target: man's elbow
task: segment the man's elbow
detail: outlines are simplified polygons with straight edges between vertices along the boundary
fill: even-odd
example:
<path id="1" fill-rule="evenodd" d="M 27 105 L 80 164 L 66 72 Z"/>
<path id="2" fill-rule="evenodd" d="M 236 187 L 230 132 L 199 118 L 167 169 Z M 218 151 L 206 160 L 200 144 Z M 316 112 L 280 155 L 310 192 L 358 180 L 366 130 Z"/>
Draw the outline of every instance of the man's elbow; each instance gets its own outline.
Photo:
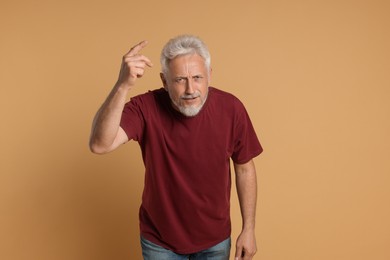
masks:
<path id="1" fill-rule="evenodd" d="M 100 155 L 105 154 L 109 152 L 111 152 L 109 151 L 111 150 L 106 147 L 95 142 L 91 141 L 89 143 L 89 148 L 92 153 Z"/>

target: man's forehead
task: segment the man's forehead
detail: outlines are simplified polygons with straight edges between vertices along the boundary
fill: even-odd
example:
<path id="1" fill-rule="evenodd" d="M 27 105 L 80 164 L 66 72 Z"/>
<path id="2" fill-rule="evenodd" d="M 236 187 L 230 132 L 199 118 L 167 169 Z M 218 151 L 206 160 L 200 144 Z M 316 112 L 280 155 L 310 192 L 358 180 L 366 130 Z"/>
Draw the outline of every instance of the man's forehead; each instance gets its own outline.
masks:
<path id="1" fill-rule="evenodd" d="M 203 58 L 197 54 L 192 54 L 188 55 L 184 55 L 176 57 L 169 62 L 169 68 L 171 72 L 188 71 L 188 70 L 195 71 L 204 72 L 205 69 L 206 71 L 206 67 L 205 62 Z"/>

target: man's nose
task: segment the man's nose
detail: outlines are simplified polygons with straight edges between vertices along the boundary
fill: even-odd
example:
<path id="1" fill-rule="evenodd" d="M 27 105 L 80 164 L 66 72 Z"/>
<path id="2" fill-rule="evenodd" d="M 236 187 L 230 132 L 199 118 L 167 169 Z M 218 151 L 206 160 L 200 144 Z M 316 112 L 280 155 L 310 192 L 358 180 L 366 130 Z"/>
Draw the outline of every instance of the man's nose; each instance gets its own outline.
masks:
<path id="1" fill-rule="evenodd" d="M 188 78 L 186 82 L 186 94 L 192 94 L 194 93 L 193 82 L 192 78 Z"/>

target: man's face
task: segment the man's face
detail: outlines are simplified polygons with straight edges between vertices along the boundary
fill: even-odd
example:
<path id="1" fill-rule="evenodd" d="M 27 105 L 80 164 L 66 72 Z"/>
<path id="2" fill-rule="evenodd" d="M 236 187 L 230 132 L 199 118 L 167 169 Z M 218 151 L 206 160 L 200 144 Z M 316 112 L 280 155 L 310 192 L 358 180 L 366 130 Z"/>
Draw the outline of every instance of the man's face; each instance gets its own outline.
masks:
<path id="1" fill-rule="evenodd" d="M 165 78 L 163 74 L 160 74 L 165 88 L 168 92 L 174 108 L 187 116 L 195 116 L 201 109 L 207 98 L 209 82 L 211 71 L 207 71 L 204 60 L 202 57 L 197 54 L 190 54 L 188 55 L 179 56 L 170 61 L 168 66 L 169 70 Z"/>

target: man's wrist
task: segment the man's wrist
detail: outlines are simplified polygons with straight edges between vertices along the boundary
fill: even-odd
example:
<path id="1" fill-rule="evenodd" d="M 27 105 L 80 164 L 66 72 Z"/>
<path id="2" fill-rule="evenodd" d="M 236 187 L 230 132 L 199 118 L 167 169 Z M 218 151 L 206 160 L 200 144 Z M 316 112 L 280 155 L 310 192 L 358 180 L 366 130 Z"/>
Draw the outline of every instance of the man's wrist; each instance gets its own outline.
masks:
<path id="1" fill-rule="evenodd" d="M 116 89 L 118 91 L 123 91 L 127 92 L 133 87 L 130 84 L 122 82 L 117 82 L 114 87 L 114 89 Z"/>
<path id="2" fill-rule="evenodd" d="M 242 231 L 253 231 L 254 233 L 255 227 L 255 223 L 250 223 L 252 224 L 244 224 L 242 228 Z"/>

